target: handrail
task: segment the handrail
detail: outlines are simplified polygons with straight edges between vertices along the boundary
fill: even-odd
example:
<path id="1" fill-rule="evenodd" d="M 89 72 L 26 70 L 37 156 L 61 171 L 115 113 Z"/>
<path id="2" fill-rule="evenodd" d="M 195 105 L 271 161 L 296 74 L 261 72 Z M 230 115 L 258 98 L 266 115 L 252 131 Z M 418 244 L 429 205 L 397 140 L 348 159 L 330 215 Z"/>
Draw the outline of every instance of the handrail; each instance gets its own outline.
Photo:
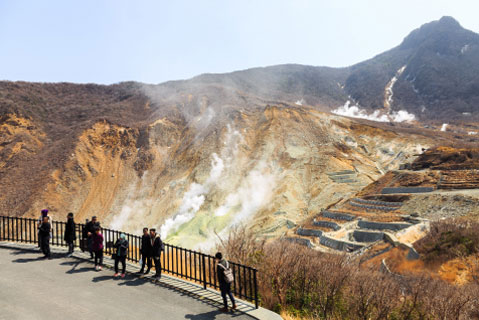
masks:
<path id="1" fill-rule="evenodd" d="M 209 287 L 218 290 L 219 286 L 216 275 L 216 265 L 214 256 L 165 243 L 165 249 L 161 258 L 161 267 L 162 271 L 171 275 L 191 281 L 202 284 L 205 290 Z M 5 241 L 32 243 L 38 243 L 37 219 L 5 216 L 0 216 L 0 240 Z M 229 261 L 234 277 L 234 281 L 231 286 L 233 294 L 239 298 L 254 302 L 257 309 L 259 305 L 257 278 L 257 269 Z M 130 246 L 128 251 L 127 260 L 137 263 L 140 259 L 141 236 L 125 233 Z M 52 235 L 51 244 L 58 246 L 68 246 L 63 237 L 66 223 L 58 221 L 52 221 Z M 122 232 L 105 228 L 101 228 L 105 243 L 104 254 L 113 255 L 114 251 L 113 245 Z M 75 224 L 76 239 L 73 245 L 84 250 L 86 245 L 82 235 L 85 224 Z"/>

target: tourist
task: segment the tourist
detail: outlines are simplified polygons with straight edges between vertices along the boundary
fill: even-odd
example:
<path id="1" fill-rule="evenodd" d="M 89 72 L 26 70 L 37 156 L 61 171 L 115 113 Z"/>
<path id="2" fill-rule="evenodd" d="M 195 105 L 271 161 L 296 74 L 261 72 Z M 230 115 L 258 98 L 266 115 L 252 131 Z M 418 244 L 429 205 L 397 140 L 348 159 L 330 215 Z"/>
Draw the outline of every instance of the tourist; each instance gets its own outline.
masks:
<path id="1" fill-rule="evenodd" d="M 41 251 L 41 242 L 40 231 L 40 227 L 43 221 L 44 217 L 48 217 L 50 223 L 50 219 L 48 216 L 48 209 L 42 209 L 41 211 L 41 215 L 38 220 L 37 226 L 38 232 L 37 231 L 38 241 L 38 249 L 39 247 Z"/>
<path id="2" fill-rule="evenodd" d="M 84 236 L 87 240 L 87 246 L 88 250 L 90 253 L 90 258 L 93 259 L 94 257 L 92 247 L 92 236 L 94 235 L 95 231 L 96 228 L 100 228 L 100 225 L 98 221 L 96 216 L 93 216 L 91 221 L 87 223 L 86 224 L 84 230 Z"/>
<path id="3" fill-rule="evenodd" d="M 91 242 L 91 250 L 93 251 L 94 255 L 95 270 L 100 271 L 102 270 L 103 254 L 103 241 L 104 239 L 102 234 L 101 233 L 100 227 L 96 226 L 93 233 L 90 237 L 92 239 Z"/>
<path id="4" fill-rule="evenodd" d="M 44 256 L 44 258 L 46 258 L 50 259 L 51 257 L 49 241 L 50 241 L 51 229 L 51 225 L 47 216 L 44 216 L 39 228 L 39 235 L 41 247 L 41 251 L 43 252 Z"/>
<path id="5" fill-rule="evenodd" d="M 143 232 L 140 251 L 142 261 L 141 265 L 141 269 L 139 272 L 141 275 L 143 272 L 145 267 L 145 263 L 147 265 L 147 269 L 145 273 L 145 275 L 149 273 L 152 266 L 152 245 L 151 238 L 148 231 L 147 227 L 143 228 Z"/>
<path id="6" fill-rule="evenodd" d="M 129 245 L 128 241 L 126 239 L 126 235 L 123 233 L 121 233 L 119 238 L 116 242 L 114 246 L 116 248 L 116 252 L 114 256 L 115 262 L 115 272 L 114 277 L 118 277 L 119 273 L 118 272 L 118 265 L 120 261 L 122 264 L 122 269 L 121 278 L 125 278 L 126 264 L 126 258 L 128 253 Z"/>
<path id="7" fill-rule="evenodd" d="M 224 307 L 219 311 L 224 312 L 228 312 L 227 295 L 230 299 L 232 304 L 232 310 L 236 310 L 236 305 L 235 300 L 231 291 L 231 283 L 234 281 L 232 272 L 230 268 L 229 263 L 226 259 L 223 259 L 222 253 L 218 252 L 215 256 L 217 264 L 217 277 L 219 282 L 221 294 L 222 295 Z"/>
<path id="8" fill-rule="evenodd" d="M 159 235 L 156 234 L 156 229 L 152 228 L 151 230 L 150 228 L 150 233 L 152 249 L 152 257 L 155 265 L 156 273 L 155 278 L 158 280 L 162 279 L 161 278 L 161 262 L 160 260 L 161 256 L 161 252 L 164 251 L 164 245 Z"/>
<path id="9" fill-rule="evenodd" d="M 67 222 L 65 228 L 64 237 L 64 241 L 67 243 L 68 247 L 68 252 L 67 257 L 69 257 L 73 254 L 74 250 L 74 242 L 76 239 L 76 230 L 73 213 L 69 212 L 67 216 Z"/>

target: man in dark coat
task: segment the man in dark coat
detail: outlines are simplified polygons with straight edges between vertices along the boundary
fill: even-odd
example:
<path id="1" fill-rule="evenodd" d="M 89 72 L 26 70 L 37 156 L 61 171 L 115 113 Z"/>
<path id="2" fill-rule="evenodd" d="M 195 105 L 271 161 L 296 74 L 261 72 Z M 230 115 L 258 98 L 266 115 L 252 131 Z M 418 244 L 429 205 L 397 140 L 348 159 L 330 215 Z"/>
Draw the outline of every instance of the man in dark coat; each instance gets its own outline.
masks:
<path id="1" fill-rule="evenodd" d="M 141 246 L 140 251 L 142 259 L 141 271 L 140 269 L 139 273 L 141 274 L 144 272 L 145 264 L 147 265 L 147 269 L 145 273 L 145 275 L 149 273 L 152 266 L 152 252 L 153 246 L 152 248 L 151 238 L 148 231 L 148 228 L 143 228 L 143 232 Z"/>
<path id="2" fill-rule="evenodd" d="M 94 258 L 93 254 L 92 245 L 92 237 L 95 232 L 96 229 L 101 227 L 98 221 L 96 216 L 93 216 L 91 221 L 86 224 L 85 227 L 84 231 L 84 235 L 87 239 L 87 244 L 88 250 L 90 253 L 90 258 L 92 259 Z"/>
<path id="3" fill-rule="evenodd" d="M 219 311 L 224 312 L 228 312 L 227 296 L 229 296 L 232 303 L 232 310 L 236 309 L 236 305 L 235 300 L 231 291 L 231 283 L 228 282 L 225 276 L 225 270 L 229 270 L 230 267 L 228 261 L 224 259 L 221 252 L 217 252 L 215 256 L 217 264 L 216 272 L 219 283 L 221 294 L 223 299 L 224 307 Z"/>
<path id="4" fill-rule="evenodd" d="M 150 228 L 150 235 L 152 247 L 152 257 L 155 264 L 156 273 L 155 278 L 158 280 L 162 279 L 161 278 L 161 263 L 160 259 L 161 257 L 161 253 L 164 249 L 164 246 L 159 234 L 158 236 L 156 233 L 156 229 L 152 228 L 151 230 Z"/>
<path id="5" fill-rule="evenodd" d="M 66 243 L 67 243 L 69 248 L 67 256 L 71 256 L 73 254 L 74 248 L 74 243 L 76 239 L 76 231 L 73 213 L 69 212 L 67 216 L 67 221 L 64 234 L 64 239 Z"/>
<path id="6" fill-rule="evenodd" d="M 40 224 L 39 231 L 39 236 L 41 239 L 41 249 L 44 255 L 44 257 L 49 259 L 51 258 L 50 247 L 49 243 L 50 239 L 51 225 L 47 216 L 46 215 L 43 219 L 42 223 Z"/>

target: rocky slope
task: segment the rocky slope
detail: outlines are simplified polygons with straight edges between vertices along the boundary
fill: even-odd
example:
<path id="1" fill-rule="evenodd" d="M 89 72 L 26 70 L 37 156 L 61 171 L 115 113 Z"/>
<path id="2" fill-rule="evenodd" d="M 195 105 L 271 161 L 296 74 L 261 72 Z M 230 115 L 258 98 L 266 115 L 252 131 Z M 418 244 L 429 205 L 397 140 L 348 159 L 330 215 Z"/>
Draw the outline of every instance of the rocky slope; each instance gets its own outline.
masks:
<path id="1" fill-rule="evenodd" d="M 281 104 L 261 106 L 260 98 L 235 96 L 237 100 L 230 99 L 231 106 L 219 104 L 223 96 L 209 86 L 199 94 L 193 88 L 190 94 L 165 92 L 163 88 L 154 94 L 149 87 L 122 85 L 117 93 L 109 87 L 93 87 L 99 91 L 83 100 L 81 93 L 89 86 L 53 85 L 4 83 L 3 97 L 10 96 L 13 101 L 21 101 L 22 95 L 32 101 L 41 100 L 38 91 L 47 102 L 31 103 L 29 109 L 18 104 L 7 106 L 0 127 L 2 132 L 0 170 L 2 211 L 15 215 L 35 216 L 40 208 L 49 207 L 56 219 L 61 218 L 69 211 L 76 212 L 78 221 L 97 214 L 106 226 L 137 232 L 145 225 L 159 227 L 168 240 L 189 247 L 209 247 L 217 238 L 216 233 L 224 236 L 230 228 L 243 223 L 255 227 L 264 237 L 276 237 L 320 209 L 351 195 L 380 176 L 385 172 L 413 159 L 414 155 L 433 143 L 429 136 L 417 133 L 399 134 L 394 131 L 397 127 L 381 128 L 320 112 L 310 107 Z M 56 105 L 43 97 L 44 90 L 50 91 L 54 89 L 66 97 Z M 335 179 L 331 173 L 349 169 L 355 174 L 346 181 Z M 98 110 L 91 99 L 105 100 L 106 108 Z"/>
<path id="2" fill-rule="evenodd" d="M 210 248 L 219 237 L 225 237 L 231 228 L 243 223 L 254 228 L 261 237 L 277 237 L 318 214 L 320 210 L 343 202 L 386 173 L 412 161 L 424 149 L 437 144 L 474 142 L 477 138 L 467 131 L 476 130 L 475 110 L 458 108 L 451 97 L 456 97 L 462 106 L 475 103 L 475 78 L 469 75 L 463 79 L 469 83 L 467 96 L 446 87 L 465 88 L 461 83 L 446 79 L 443 71 L 428 80 L 430 68 L 447 66 L 461 73 L 465 65 L 479 66 L 474 59 L 476 35 L 463 29 L 449 17 L 415 30 L 399 47 L 361 64 L 343 69 L 290 65 L 259 68 L 219 75 L 207 74 L 189 80 L 150 85 L 129 82 L 109 86 L 10 82 L 0 82 L 0 209 L 9 215 L 36 216 L 41 208 L 48 207 L 56 219 L 62 219 L 68 211 L 76 212 L 77 222 L 93 215 L 99 216 L 104 225 L 137 233 L 144 226 L 156 226 L 169 241 L 188 247 Z M 425 129 L 422 116 L 411 118 L 425 103 L 427 108 L 421 114 L 453 119 L 464 110 L 470 111 L 468 128 L 460 121 L 442 133 L 433 126 Z M 325 112 L 342 105 L 348 116 L 352 107 L 366 119 L 351 119 Z M 418 91 L 416 100 L 402 93 L 413 84 Z M 431 57 L 437 45 L 445 46 L 437 59 Z M 466 40 L 468 49 L 455 51 Z M 445 114 L 441 108 L 447 104 L 451 106 Z M 368 121 L 379 117 L 383 122 Z M 437 88 L 443 93 L 435 97 Z"/>

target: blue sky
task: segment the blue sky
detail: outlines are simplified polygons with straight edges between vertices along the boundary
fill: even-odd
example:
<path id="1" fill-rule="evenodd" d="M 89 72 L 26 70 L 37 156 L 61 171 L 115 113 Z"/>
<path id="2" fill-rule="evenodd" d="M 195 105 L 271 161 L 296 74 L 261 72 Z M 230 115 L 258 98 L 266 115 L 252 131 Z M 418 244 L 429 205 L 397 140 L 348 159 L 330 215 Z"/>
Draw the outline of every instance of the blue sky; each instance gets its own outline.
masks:
<path id="1" fill-rule="evenodd" d="M 188 78 L 205 72 L 226 72 L 254 67 L 288 63 L 334 66 L 346 66 L 362 61 L 399 44 L 408 33 L 424 23 L 449 15 L 457 19 L 465 28 L 479 32 L 479 1 L 407 0 L 396 1 L 362 0 L 338 1 L 334 0 L 262 0 L 218 1 L 214 0 L 124 1 L 89 1 L 47 1 L 0 0 L 0 80 L 18 80 L 48 82 L 91 82 L 107 84 L 130 80 L 152 83 Z"/>

